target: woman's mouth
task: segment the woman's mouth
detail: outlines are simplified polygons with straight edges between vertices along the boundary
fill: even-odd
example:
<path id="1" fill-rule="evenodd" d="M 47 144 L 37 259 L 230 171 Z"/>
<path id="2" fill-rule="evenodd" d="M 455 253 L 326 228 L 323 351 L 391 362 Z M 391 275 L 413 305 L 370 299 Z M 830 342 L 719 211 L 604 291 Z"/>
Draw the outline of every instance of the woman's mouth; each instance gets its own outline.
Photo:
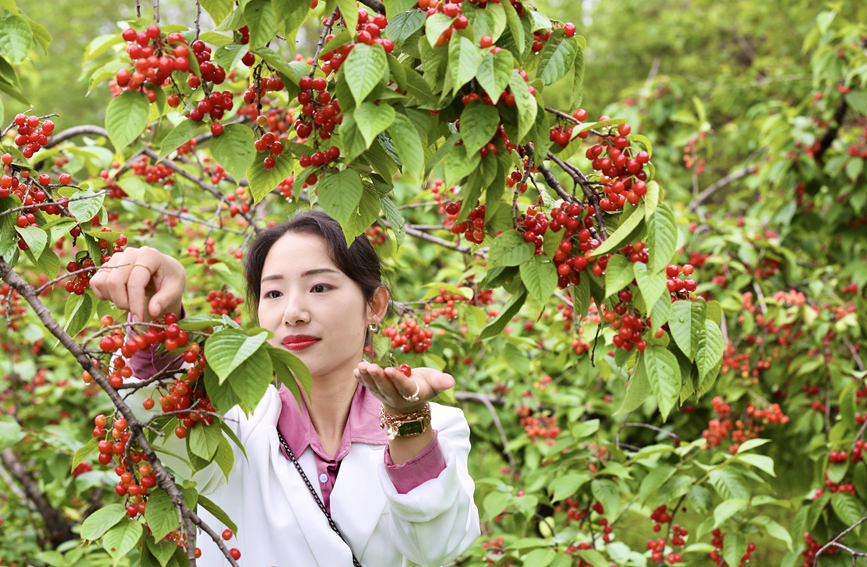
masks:
<path id="1" fill-rule="evenodd" d="M 284 347 L 290 350 L 296 351 L 305 349 L 311 346 L 320 340 L 320 338 L 306 335 L 290 335 L 285 337 L 284 337 L 281 343 Z"/>

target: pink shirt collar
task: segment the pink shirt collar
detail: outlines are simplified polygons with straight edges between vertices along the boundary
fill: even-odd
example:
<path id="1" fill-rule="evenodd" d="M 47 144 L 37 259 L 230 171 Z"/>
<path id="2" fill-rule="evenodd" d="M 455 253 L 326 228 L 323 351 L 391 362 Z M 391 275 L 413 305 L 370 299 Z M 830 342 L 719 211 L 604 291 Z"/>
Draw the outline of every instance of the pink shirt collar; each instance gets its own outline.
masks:
<path id="1" fill-rule="evenodd" d="M 375 445 L 387 445 L 387 436 L 385 430 L 380 427 L 379 420 L 380 401 L 367 390 L 363 385 L 359 384 L 352 399 L 350 410 L 339 448 L 336 455 L 328 455 L 323 449 L 304 402 L 299 405 L 290 391 L 283 385 L 280 390 L 282 408 L 278 422 L 278 428 L 297 458 L 309 447 L 325 461 L 341 461 L 347 454 L 352 443 L 363 443 Z"/>

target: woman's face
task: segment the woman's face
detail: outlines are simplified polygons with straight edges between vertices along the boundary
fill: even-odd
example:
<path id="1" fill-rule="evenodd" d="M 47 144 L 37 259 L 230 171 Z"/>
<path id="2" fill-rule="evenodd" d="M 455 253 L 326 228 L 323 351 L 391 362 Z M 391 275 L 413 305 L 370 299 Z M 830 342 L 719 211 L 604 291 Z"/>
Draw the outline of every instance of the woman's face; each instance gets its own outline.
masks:
<path id="1" fill-rule="evenodd" d="M 329 255 L 326 242 L 316 234 L 288 232 L 274 243 L 268 253 L 263 266 L 258 314 L 260 325 L 273 332 L 274 336 L 269 341 L 274 347 L 285 348 L 300 358 L 307 366 L 314 377 L 347 373 L 351 378 L 353 368 L 362 358 L 366 329 L 370 323 L 379 321 L 381 314 L 368 306 L 359 285 L 337 267 Z"/>

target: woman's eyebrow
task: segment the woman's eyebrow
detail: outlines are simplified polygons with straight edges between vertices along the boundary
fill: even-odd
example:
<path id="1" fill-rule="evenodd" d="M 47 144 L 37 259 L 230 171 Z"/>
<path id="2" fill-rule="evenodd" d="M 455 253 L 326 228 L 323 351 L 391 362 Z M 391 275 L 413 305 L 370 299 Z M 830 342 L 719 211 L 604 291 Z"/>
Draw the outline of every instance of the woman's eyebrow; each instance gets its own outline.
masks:
<path id="1" fill-rule="evenodd" d="M 341 273 L 337 270 L 332 268 L 318 268 L 314 269 L 308 270 L 301 274 L 301 277 L 308 277 L 316 275 L 323 273 L 332 273 L 336 274 Z M 260 281 L 263 282 L 274 280 L 280 280 L 285 277 L 281 274 L 273 274 L 265 276 Z"/>

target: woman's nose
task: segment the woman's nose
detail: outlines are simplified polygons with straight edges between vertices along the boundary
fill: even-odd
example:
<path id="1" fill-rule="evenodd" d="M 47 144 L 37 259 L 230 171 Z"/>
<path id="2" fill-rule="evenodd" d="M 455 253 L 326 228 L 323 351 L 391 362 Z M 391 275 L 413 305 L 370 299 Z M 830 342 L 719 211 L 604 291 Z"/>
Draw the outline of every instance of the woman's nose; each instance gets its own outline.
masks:
<path id="1" fill-rule="evenodd" d="M 302 299 L 296 296 L 289 296 L 287 299 L 283 315 L 283 323 L 288 326 L 292 326 L 309 322 L 310 318 L 309 313 Z"/>

